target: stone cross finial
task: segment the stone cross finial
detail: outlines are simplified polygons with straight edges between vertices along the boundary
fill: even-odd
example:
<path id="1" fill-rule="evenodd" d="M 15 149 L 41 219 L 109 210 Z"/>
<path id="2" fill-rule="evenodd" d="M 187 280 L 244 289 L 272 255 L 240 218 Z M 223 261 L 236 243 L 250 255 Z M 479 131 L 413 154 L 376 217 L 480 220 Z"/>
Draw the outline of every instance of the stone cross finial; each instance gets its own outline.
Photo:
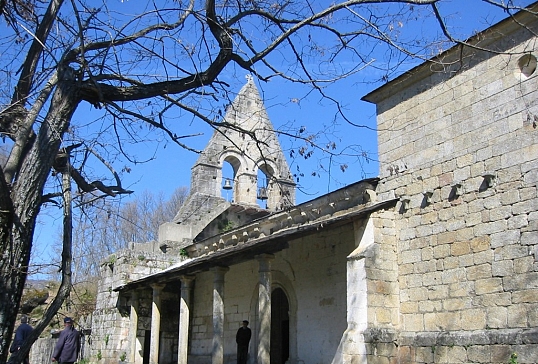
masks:
<path id="1" fill-rule="evenodd" d="M 248 74 L 244 77 L 246 77 L 247 81 L 248 82 L 253 80 L 253 78 L 251 74 Z"/>

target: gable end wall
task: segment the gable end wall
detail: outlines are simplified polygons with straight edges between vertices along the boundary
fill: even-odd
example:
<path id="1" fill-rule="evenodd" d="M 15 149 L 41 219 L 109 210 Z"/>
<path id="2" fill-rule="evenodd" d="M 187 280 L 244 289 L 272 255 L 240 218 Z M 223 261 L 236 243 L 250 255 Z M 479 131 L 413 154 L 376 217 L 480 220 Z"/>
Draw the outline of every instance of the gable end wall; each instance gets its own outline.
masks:
<path id="1" fill-rule="evenodd" d="M 456 74 L 435 73 L 378 104 L 379 152 L 381 181 L 378 186 L 378 195 L 402 197 L 403 202 L 396 206 L 395 221 L 398 238 L 398 261 L 401 327 L 399 353 L 400 360 L 413 363 L 446 362 L 507 363 L 513 353 L 518 353 L 518 363 L 535 363 L 538 353 L 538 132 L 535 123 L 538 118 L 538 79 L 535 74 L 524 80 L 518 77 L 518 59 L 526 53 L 538 54 L 534 38 L 529 39 L 529 32 L 521 30 L 502 41 L 513 45 L 508 54 L 477 54 L 468 63 L 471 67 Z M 489 187 L 484 174 L 492 174 L 495 178 Z M 426 190 L 431 194 L 429 200 L 425 195 Z"/>

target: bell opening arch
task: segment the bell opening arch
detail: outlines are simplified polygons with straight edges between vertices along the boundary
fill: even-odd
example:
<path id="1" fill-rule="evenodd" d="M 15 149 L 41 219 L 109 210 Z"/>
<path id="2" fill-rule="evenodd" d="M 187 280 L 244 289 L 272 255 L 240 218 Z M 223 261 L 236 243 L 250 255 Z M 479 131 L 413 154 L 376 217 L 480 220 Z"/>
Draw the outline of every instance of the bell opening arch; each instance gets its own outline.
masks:
<path id="1" fill-rule="evenodd" d="M 231 202 L 238 201 L 237 190 L 237 175 L 241 168 L 243 164 L 241 160 L 241 156 L 234 153 L 226 153 L 221 156 L 221 176 L 220 174 L 221 197 L 222 197 Z"/>

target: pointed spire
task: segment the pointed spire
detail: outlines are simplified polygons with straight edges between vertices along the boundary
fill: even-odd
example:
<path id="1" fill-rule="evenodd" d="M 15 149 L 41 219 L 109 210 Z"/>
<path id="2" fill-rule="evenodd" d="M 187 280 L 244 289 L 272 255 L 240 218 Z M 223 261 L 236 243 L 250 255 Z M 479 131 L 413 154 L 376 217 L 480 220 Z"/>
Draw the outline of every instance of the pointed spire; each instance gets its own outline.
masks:
<path id="1" fill-rule="evenodd" d="M 234 100 L 227 108 L 224 120 L 229 123 L 239 125 L 246 130 L 251 131 L 257 129 L 267 129 L 272 130 L 272 126 L 267 115 L 264 104 L 257 87 L 254 82 L 253 78 L 250 74 L 246 76 L 247 81 L 245 85 L 242 87 Z"/>
<path id="2" fill-rule="evenodd" d="M 217 197 L 221 197 L 223 185 L 222 167 L 224 163 L 228 163 L 232 166 L 234 175 L 225 177 L 232 179 L 226 186 L 233 189 L 233 202 L 239 204 L 256 205 L 258 201 L 258 187 L 263 187 L 267 194 L 267 209 L 276 210 L 295 203 L 295 185 L 288 165 L 275 132 L 272 125 L 257 87 L 252 77 L 248 74 L 247 81 L 227 109 L 224 118 L 225 122 L 236 125 L 245 131 L 232 129 L 225 125 L 221 126 L 214 134 L 192 169 L 191 188 L 191 193 L 199 193 Z M 258 181 L 259 172 L 264 175 L 265 182 Z"/>

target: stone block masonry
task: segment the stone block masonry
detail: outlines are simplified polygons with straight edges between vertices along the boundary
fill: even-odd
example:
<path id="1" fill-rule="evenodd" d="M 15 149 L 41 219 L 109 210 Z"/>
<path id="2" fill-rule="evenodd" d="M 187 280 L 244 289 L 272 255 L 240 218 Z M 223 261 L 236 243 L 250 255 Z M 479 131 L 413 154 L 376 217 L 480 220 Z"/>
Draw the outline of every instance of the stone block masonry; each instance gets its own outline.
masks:
<path id="1" fill-rule="evenodd" d="M 378 105 L 380 174 L 383 178 L 378 186 L 378 194 L 385 195 L 392 193 L 409 202 L 399 208 L 395 216 L 395 229 L 398 233 L 397 244 L 400 308 L 399 360 L 412 363 L 467 363 L 507 363 L 513 352 L 518 353 L 518 363 L 535 363 L 538 356 L 538 229 L 537 215 L 538 205 L 538 129 L 526 120 L 538 117 L 538 94 L 536 74 L 522 80 L 520 76 L 521 55 L 533 50 L 534 38 L 527 30 L 512 28 L 511 43 L 498 43 L 499 50 L 506 54 L 488 54 L 469 49 L 464 50 L 462 68 L 435 73 L 425 70 L 417 70 L 430 76 L 410 78 L 394 86 L 384 99 L 376 94 L 368 96 Z"/>
<path id="2" fill-rule="evenodd" d="M 537 4 L 532 11 L 523 11 L 471 39 L 478 47 L 455 47 L 364 97 L 378 106 L 380 178 L 362 181 L 295 207 L 287 207 L 288 168 L 276 168 L 284 160 L 279 153 L 255 166 L 214 138 L 193 169 L 193 175 L 213 173 L 172 223 L 161 228 L 157 246 L 171 253 L 168 263 L 150 259 L 140 270 L 121 254 L 113 264 L 103 265 L 97 308 L 93 316 L 95 357 L 105 363 L 114 363 L 126 348 L 136 364 L 144 361 L 230 364 L 236 360 L 235 332 L 241 319 L 249 319 L 253 332 L 250 351 L 259 362 L 268 363 L 282 355 L 282 362 L 347 364 L 354 363 L 507 363 L 516 352 L 518 363 L 536 363 L 538 352 L 538 100 L 536 64 Z M 270 216 L 254 205 L 256 167 L 273 182 L 284 187 L 268 200 Z M 253 128 L 267 119 L 262 107 L 248 110 L 241 97 L 226 111 L 231 120 L 244 121 Z M 220 197 L 221 166 L 225 161 L 234 167 L 234 204 Z M 240 208 L 252 218 L 229 230 L 217 226 Z M 150 274 L 183 258 L 177 256 L 180 246 L 190 259 L 155 274 Z M 254 87 L 249 80 L 240 95 Z M 202 205 L 209 215 L 195 213 Z"/>

